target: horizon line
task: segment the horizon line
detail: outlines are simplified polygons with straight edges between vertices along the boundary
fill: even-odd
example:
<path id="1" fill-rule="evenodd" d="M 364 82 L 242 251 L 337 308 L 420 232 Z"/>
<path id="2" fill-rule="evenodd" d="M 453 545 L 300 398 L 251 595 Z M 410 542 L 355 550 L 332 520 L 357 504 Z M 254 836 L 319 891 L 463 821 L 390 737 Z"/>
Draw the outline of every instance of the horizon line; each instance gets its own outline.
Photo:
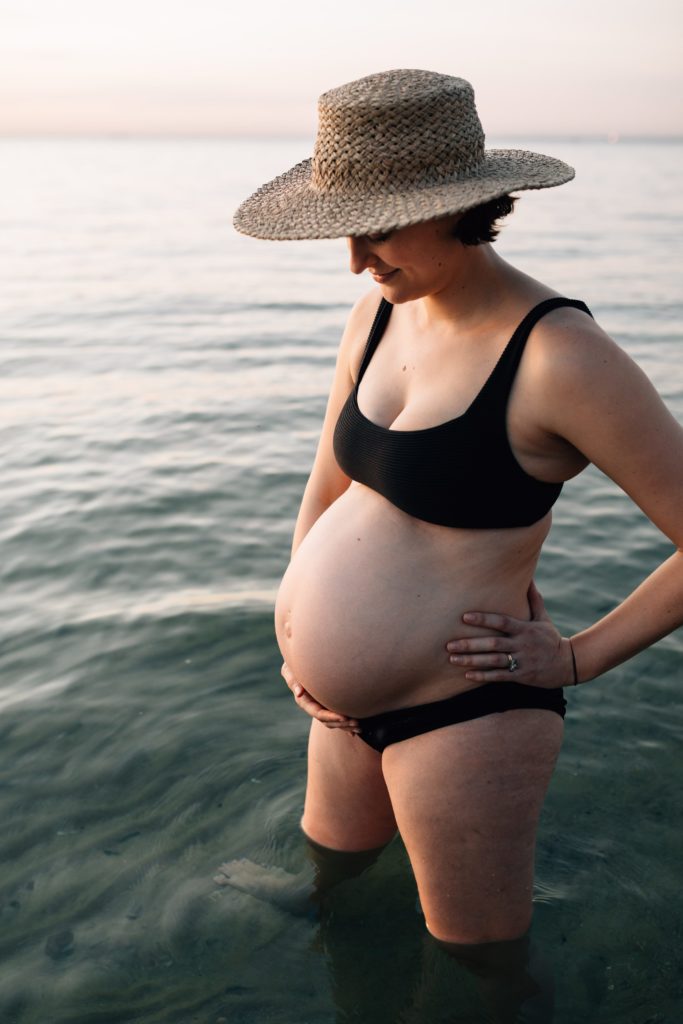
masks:
<path id="1" fill-rule="evenodd" d="M 221 132 L 115 131 L 4 132 L 0 130 L 0 140 L 25 141 L 77 141 L 100 140 L 123 141 L 161 141 L 165 140 L 208 141 L 287 142 L 305 141 L 309 143 L 315 138 L 311 134 L 267 132 L 250 134 L 237 132 Z M 542 141 L 604 142 L 608 144 L 618 144 L 622 142 L 683 142 L 683 133 L 653 133 L 608 131 L 604 132 L 574 132 L 554 133 L 529 131 L 525 133 L 489 133 L 488 138 L 504 141 L 521 141 L 531 139 Z"/>

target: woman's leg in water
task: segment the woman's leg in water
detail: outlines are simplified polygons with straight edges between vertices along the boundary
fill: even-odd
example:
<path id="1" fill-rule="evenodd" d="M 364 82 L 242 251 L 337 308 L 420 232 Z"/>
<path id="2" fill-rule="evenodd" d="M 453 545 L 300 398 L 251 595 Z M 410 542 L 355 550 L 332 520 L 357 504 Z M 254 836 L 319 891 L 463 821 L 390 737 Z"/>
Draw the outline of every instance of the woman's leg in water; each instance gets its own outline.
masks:
<path id="1" fill-rule="evenodd" d="M 552 986 L 548 970 L 539 967 L 527 935 L 531 920 L 535 842 L 539 814 L 561 744 L 564 723 L 556 713 L 534 709 L 519 709 L 449 726 L 389 746 L 382 756 L 382 764 L 396 819 L 414 871 L 427 928 L 438 944 L 474 976 L 485 1001 L 498 1021 L 552 1020 Z"/>
<path id="2" fill-rule="evenodd" d="M 383 846 L 396 834 L 396 821 L 383 773 L 381 755 L 356 736 L 344 730 L 327 728 L 315 720 L 311 724 L 308 753 L 308 776 L 302 826 L 305 834 L 319 846 L 338 851 L 365 851 Z"/>
<path id="3" fill-rule="evenodd" d="M 294 875 L 272 866 L 263 866 L 243 859 L 224 863 L 215 879 L 218 884 L 232 886 L 295 913 L 309 913 L 328 890 L 341 881 L 357 876 L 372 864 L 396 833 L 396 823 L 382 772 L 381 755 L 354 735 L 344 730 L 329 729 L 313 719 L 309 738 L 307 787 L 302 825 L 310 869 Z"/>
<path id="4" fill-rule="evenodd" d="M 419 985 L 422 966 L 422 937 L 410 889 L 397 895 L 393 883 L 379 876 L 344 891 L 335 900 L 335 884 L 358 876 L 370 866 L 396 834 L 396 823 L 382 772 L 381 755 L 357 737 L 342 730 L 331 730 L 314 721 L 310 733 L 306 798 L 302 824 L 316 873 L 314 901 L 320 905 L 319 941 L 326 954 L 334 1000 L 341 1019 L 373 1021 L 379 1024 L 395 1024 L 412 1005 L 414 994 Z"/>

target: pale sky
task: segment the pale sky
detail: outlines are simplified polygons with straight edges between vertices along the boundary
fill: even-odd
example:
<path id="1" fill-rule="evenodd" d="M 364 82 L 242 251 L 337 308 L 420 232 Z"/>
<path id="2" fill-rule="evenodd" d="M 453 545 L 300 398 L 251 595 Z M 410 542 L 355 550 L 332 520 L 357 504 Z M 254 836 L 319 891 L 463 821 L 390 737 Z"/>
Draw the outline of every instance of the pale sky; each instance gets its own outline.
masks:
<path id="1" fill-rule="evenodd" d="M 590 134 L 683 135 L 682 0 L 525 0 L 343 0 L 334 4 L 311 0 L 5 0 L 0 0 L 0 135 L 69 134 L 315 135 L 317 96 L 324 90 L 370 73 L 393 68 L 423 68 L 464 77 L 473 83 L 478 107 L 487 135 Z"/>

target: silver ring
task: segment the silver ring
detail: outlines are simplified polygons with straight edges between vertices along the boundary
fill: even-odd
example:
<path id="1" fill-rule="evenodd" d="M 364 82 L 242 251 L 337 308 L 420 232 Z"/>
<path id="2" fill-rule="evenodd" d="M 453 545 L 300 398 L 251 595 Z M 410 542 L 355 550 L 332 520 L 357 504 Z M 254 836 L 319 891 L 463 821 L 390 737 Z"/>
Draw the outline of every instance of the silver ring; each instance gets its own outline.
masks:
<path id="1" fill-rule="evenodd" d="M 519 668 L 519 664 L 517 660 L 513 656 L 512 654 L 508 653 L 507 657 L 509 665 L 509 672 L 515 672 Z"/>

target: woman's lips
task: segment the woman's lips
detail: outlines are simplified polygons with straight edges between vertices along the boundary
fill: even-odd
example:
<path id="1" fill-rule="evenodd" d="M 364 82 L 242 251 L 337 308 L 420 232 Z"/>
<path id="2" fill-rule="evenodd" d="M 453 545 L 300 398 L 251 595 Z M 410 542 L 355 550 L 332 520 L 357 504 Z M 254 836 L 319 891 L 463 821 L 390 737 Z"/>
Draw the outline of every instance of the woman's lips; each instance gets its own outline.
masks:
<path id="1" fill-rule="evenodd" d="M 398 272 L 397 268 L 393 270 L 383 274 L 379 274 L 371 272 L 373 278 L 376 282 L 381 284 L 384 283 L 391 278 L 394 274 Z"/>

